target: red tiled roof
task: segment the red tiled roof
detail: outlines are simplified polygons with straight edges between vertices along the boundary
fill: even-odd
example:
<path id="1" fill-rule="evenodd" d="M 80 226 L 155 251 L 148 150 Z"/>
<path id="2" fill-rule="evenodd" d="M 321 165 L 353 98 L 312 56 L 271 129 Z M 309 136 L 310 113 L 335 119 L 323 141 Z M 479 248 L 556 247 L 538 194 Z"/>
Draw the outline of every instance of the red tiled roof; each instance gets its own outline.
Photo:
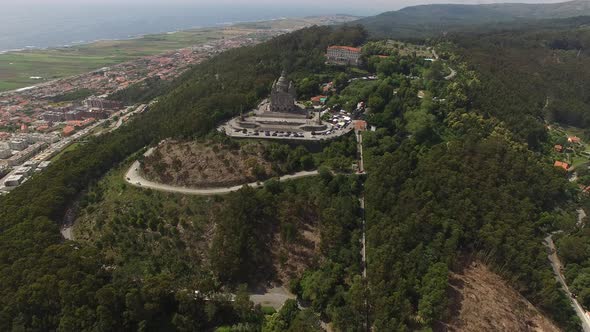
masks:
<path id="1" fill-rule="evenodd" d="M 75 128 L 71 126 L 67 126 L 63 128 L 63 134 L 67 136 L 68 135 L 69 135 L 75 131 Z"/>
<path id="2" fill-rule="evenodd" d="M 555 161 L 554 166 L 557 167 L 563 168 L 564 170 L 568 170 L 570 166 L 568 163 L 560 161 Z"/>
<path id="3" fill-rule="evenodd" d="M 581 142 L 581 139 L 579 137 L 575 136 L 570 136 L 569 138 L 568 136 L 568 141 L 572 143 L 577 143 Z"/>
<path id="4" fill-rule="evenodd" d="M 367 122 L 362 120 L 356 120 L 352 122 L 354 122 L 354 126 L 356 130 L 366 130 L 367 126 Z"/>

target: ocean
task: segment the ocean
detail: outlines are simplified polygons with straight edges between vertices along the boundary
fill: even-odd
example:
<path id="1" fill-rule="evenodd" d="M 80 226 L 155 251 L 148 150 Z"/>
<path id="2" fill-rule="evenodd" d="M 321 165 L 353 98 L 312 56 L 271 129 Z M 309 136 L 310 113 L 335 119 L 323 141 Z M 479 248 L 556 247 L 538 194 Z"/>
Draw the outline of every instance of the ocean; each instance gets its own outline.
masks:
<path id="1" fill-rule="evenodd" d="M 297 8 L 282 6 L 253 6 L 243 5 L 239 7 L 225 6 L 218 7 L 197 5 L 118 5 L 114 4 L 102 5 L 50 5 L 46 4 L 22 6 L 4 4 L 0 10 L 0 52 L 18 49 L 55 47 L 85 43 L 105 39 L 126 39 L 152 33 L 160 33 L 200 27 L 217 26 L 239 22 L 265 20 L 283 17 L 298 17 L 314 15 L 335 14 L 333 8 Z"/>

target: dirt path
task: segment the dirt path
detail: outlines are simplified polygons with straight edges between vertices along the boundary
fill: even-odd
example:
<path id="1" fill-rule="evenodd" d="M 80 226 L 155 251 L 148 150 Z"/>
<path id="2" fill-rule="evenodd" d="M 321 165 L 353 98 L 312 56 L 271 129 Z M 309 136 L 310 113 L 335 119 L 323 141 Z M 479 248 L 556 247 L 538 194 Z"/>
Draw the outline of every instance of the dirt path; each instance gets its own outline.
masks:
<path id="1" fill-rule="evenodd" d="M 361 247 L 362 267 L 363 269 L 362 274 L 364 280 L 367 276 L 366 249 L 366 222 L 364 214 L 365 207 L 364 194 L 361 194 L 359 198 L 360 206 L 362 213 L 362 230 Z M 358 155 L 359 159 L 359 173 L 363 174 L 365 173 L 364 166 L 363 154 L 362 139 L 362 135 L 361 131 L 357 131 L 356 134 Z"/>
<path id="2" fill-rule="evenodd" d="M 66 227 L 62 227 L 60 230 L 60 232 L 64 239 L 70 240 L 74 240 L 72 231 L 73 229 L 73 225 L 70 225 Z"/>
<path id="3" fill-rule="evenodd" d="M 584 219 L 587 215 L 583 209 L 581 208 L 580 208 L 578 209 L 577 210 L 578 215 L 577 220 L 577 226 L 580 227 L 584 225 Z"/>
<path id="4" fill-rule="evenodd" d="M 364 183 L 363 185 L 363 191 L 359 196 L 359 201 L 361 210 L 362 226 L 361 249 L 360 256 L 361 254 L 362 270 L 362 276 L 365 286 L 367 286 L 367 275 L 366 230 L 365 204 L 364 193 Z M 359 130 L 355 132 L 355 136 L 357 141 L 358 160 L 359 170 L 359 174 L 365 174 L 364 164 L 362 131 Z M 365 324 L 364 328 L 367 332 L 370 330 L 369 313 L 369 299 L 365 296 L 364 300 L 365 310 Z M 331 329 L 327 329 L 328 331 Z"/>

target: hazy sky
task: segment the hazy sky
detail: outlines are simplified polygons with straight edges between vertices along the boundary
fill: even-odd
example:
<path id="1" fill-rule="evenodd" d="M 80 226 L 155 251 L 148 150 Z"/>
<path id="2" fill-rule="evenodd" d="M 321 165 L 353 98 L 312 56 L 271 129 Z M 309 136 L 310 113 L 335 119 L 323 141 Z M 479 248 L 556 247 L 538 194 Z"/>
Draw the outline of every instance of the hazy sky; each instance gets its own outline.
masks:
<path id="1" fill-rule="evenodd" d="M 65 4 L 77 6 L 114 4 L 121 5 L 127 4 L 131 5 L 152 6 L 164 5 L 169 6 L 178 4 L 196 6 L 194 5 L 213 6 L 243 7 L 250 6 L 258 7 L 265 5 L 277 9 L 281 7 L 300 8 L 307 8 L 320 7 L 324 9 L 327 7 L 333 7 L 335 13 L 352 13 L 349 11 L 360 10 L 359 14 L 375 13 L 390 10 L 396 10 L 408 6 L 433 3 L 450 3 L 477 4 L 503 2 L 540 3 L 563 2 L 563 0 L 513 0 L 509 1 L 495 0 L 325 0 L 321 1 L 313 0 L 20 0 L 12 2 L 11 0 L 0 0 L 0 2 L 12 3 L 19 6 L 26 5 L 38 5 Z"/>

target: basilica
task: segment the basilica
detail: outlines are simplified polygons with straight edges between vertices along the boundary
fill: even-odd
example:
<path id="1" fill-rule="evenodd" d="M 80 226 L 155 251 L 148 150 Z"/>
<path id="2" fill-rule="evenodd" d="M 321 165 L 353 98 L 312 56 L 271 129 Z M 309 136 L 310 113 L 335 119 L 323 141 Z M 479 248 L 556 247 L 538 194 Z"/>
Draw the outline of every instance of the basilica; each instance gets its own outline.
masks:
<path id="1" fill-rule="evenodd" d="M 230 120 L 219 127 L 218 130 L 232 137 L 255 137 L 273 139 L 308 140 L 316 140 L 329 139 L 344 134 L 344 130 L 336 131 L 332 123 L 323 123 L 320 118 L 320 113 L 305 107 L 302 103 L 298 103 L 296 89 L 294 83 L 288 80 L 284 70 L 281 75 L 273 84 L 269 97 L 261 102 L 257 108 Z"/>
<path id="2" fill-rule="evenodd" d="M 270 98 L 270 108 L 269 106 L 271 112 L 282 112 L 287 113 L 298 109 L 299 108 L 296 104 L 296 90 L 293 82 L 287 80 L 285 71 L 284 70 L 280 78 L 274 82 L 271 93 Z"/>

